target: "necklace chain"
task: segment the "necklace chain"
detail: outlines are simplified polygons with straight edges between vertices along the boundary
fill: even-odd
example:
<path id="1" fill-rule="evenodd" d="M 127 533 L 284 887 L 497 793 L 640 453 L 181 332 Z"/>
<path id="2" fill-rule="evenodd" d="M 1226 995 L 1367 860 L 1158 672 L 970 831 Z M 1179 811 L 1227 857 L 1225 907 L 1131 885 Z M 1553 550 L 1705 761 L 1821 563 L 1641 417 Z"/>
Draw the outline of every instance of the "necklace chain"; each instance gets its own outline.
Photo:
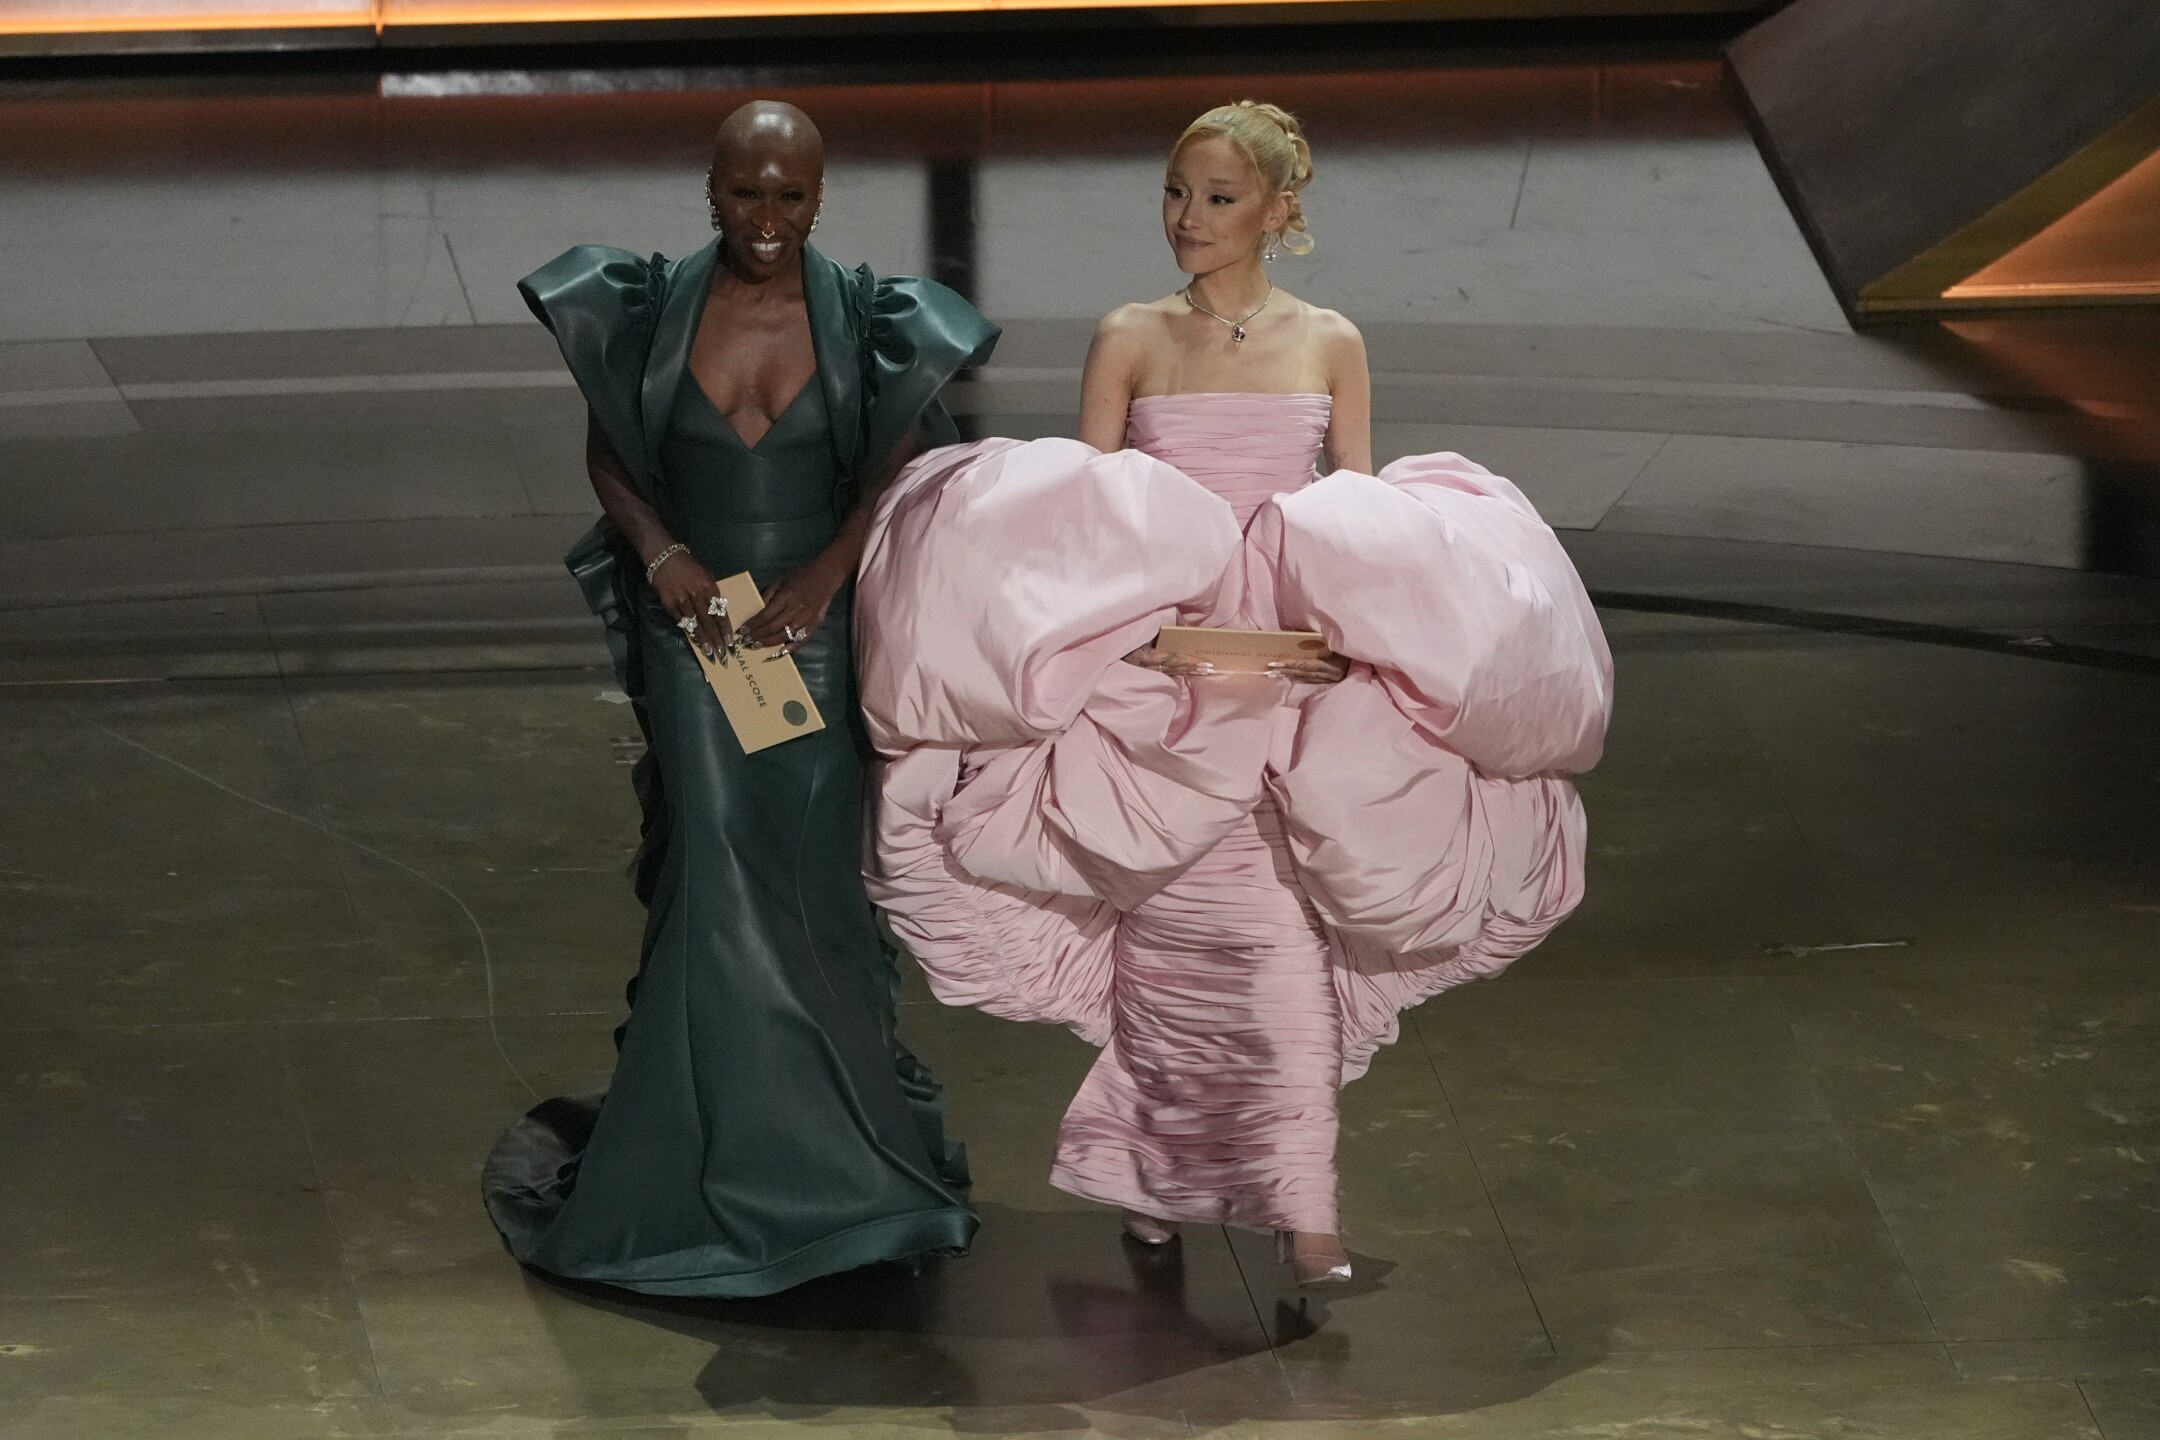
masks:
<path id="1" fill-rule="evenodd" d="M 1235 320 L 1217 313 L 1202 304 L 1193 296 L 1190 285 L 1180 292 L 1191 308 L 1229 327 L 1234 345 L 1241 346 L 1247 337 L 1245 324 L 1264 310 L 1276 292 L 1276 288 L 1271 284 L 1266 295 L 1251 311 L 1241 318 Z"/>

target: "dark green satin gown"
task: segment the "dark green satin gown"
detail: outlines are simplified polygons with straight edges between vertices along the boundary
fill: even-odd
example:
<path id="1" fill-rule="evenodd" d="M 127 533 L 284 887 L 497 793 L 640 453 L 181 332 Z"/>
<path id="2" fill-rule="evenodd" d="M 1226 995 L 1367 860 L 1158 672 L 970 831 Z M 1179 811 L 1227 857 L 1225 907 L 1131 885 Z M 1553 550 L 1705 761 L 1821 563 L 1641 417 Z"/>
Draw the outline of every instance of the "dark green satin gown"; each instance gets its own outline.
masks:
<path id="1" fill-rule="evenodd" d="M 962 1148 L 944 1138 L 938 1086 L 896 1035 L 893 960 L 881 941 L 861 880 L 865 749 L 853 687 L 850 596 L 844 592 L 796 658 L 828 728 L 745 756 L 673 620 L 604 531 L 571 558 L 609 628 L 650 749 L 637 777 L 646 823 L 635 879 L 649 910 L 642 957 L 607 1096 L 549 1101 L 512 1127 L 488 1159 L 482 1183 L 489 1209 L 514 1255 L 539 1271 L 661 1294 L 754 1296 L 869 1263 L 964 1251 L 975 1229 Z M 754 447 L 746 447 L 686 369 L 697 318 L 711 273 L 709 251 L 596 291 L 592 255 L 615 264 L 621 252 L 574 252 L 527 282 L 528 299 L 555 330 L 596 414 L 637 469 L 668 530 L 717 576 L 748 569 L 765 589 L 830 543 L 847 500 L 846 480 L 917 422 L 950 434 L 933 396 L 952 367 L 985 356 L 996 335 L 957 295 L 920 281 L 876 282 L 807 253 L 806 282 L 820 372 Z M 642 348 L 633 376 L 622 362 L 627 348 Z M 644 319 L 649 339 L 619 334 Z"/>

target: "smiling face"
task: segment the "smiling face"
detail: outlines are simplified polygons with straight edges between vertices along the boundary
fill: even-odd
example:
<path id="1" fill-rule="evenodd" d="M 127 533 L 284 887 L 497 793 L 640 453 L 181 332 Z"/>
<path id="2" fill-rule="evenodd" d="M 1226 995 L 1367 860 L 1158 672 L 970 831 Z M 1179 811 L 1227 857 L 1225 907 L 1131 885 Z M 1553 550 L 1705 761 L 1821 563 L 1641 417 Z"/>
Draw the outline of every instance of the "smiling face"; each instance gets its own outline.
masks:
<path id="1" fill-rule="evenodd" d="M 1266 233 L 1280 230 L 1288 218 L 1288 202 L 1282 194 L 1267 191 L 1253 163 L 1235 143 L 1221 136 L 1200 136 L 1188 140 L 1174 153 L 1164 181 L 1163 214 L 1165 233 L 1183 273 L 1199 276 L 1256 255 Z"/>
<path id="2" fill-rule="evenodd" d="M 822 196 L 823 147 L 814 127 L 792 107 L 747 108 L 729 119 L 717 140 L 708 186 L 730 267 L 746 279 L 763 280 L 784 272 L 794 264 L 814 222 Z"/>

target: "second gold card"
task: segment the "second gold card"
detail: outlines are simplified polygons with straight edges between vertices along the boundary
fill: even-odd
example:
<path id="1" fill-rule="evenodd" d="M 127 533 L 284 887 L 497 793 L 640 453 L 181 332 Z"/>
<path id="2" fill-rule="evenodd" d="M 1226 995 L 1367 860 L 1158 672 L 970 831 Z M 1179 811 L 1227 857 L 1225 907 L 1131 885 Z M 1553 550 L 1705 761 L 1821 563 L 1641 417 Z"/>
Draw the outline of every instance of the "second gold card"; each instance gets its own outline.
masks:
<path id="1" fill-rule="evenodd" d="M 778 650 L 742 647 L 710 659 L 694 643 L 691 648 L 746 754 L 754 753 L 825 728 L 825 723 L 792 657 Z M 717 588 L 728 604 L 730 621 L 738 630 L 764 606 L 764 600 L 748 571 L 717 580 Z"/>

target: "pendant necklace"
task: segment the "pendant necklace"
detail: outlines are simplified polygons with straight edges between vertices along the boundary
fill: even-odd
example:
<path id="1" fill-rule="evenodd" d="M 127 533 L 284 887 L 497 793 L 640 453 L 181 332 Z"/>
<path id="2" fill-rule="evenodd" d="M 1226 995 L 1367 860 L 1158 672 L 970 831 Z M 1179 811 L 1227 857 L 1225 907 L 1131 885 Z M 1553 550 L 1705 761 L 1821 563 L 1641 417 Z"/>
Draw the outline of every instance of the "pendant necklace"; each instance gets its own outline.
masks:
<path id="1" fill-rule="evenodd" d="M 1229 327 L 1233 344 L 1240 347 L 1247 337 L 1245 323 L 1259 314 L 1271 300 L 1276 290 L 1271 284 L 1267 293 L 1259 304 L 1240 319 L 1234 320 L 1210 310 L 1195 299 L 1189 286 L 1180 292 L 1191 308 Z"/>

